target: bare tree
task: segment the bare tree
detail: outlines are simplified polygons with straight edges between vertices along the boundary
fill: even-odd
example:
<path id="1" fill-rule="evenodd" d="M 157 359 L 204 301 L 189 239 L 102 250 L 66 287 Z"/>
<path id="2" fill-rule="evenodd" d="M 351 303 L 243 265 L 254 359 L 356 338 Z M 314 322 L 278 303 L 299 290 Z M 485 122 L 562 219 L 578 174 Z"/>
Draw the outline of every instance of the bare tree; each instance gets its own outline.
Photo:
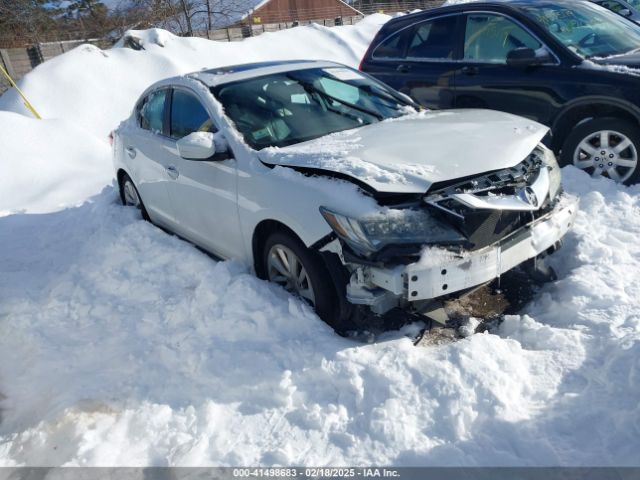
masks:
<path id="1" fill-rule="evenodd" d="M 6 43 L 13 42 L 26 41 L 37 42 L 49 32 L 56 29 L 56 25 L 55 16 L 59 14 L 58 2 L 43 0 L 0 0 L 0 31 L 3 37 L 0 41 Z"/>
<path id="2" fill-rule="evenodd" d="M 192 35 L 198 31 L 212 30 L 217 27 L 223 27 L 242 19 L 244 15 L 250 13 L 252 8 L 257 2 L 253 0 L 131 0 L 132 8 L 141 8 L 146 11 L 154 26 L 164 28 L 181 35 Z"/>

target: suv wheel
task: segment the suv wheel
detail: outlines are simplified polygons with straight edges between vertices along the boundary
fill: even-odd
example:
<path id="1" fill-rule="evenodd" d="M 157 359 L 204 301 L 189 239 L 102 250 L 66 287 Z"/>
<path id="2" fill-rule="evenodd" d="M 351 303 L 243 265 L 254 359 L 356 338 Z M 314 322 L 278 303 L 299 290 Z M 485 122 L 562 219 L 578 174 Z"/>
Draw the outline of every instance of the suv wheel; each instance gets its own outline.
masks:
<path id="1" fill-rule="evenodd" d="M 339 308 L 338 290 L 323 260 L 319 254 L 310 250 L 298 239 L 292 234 L 285 232 L 275 232 L 269 236 L 264 245 L 262 256 L 262 267 L 266 279 L 281 286 L 290 292 L 313 306 L 319 317 L 333 328 L 338 333 L 342 335 L 355 328 L 349 318 L 343 318 Z"/>
<path id="2" fill-rule="evenodd" d="M 593 176 L 605 176 L 619 183 L 632 184 L 637 183 L 640 179 L 640 169 L 638 165 L 640 146 L 640 128 L 632 123 L 621 119 L 613 118 L 599 118 L 585 122 L 574 129 L 568 137 L 562 149 L 561 160 L 563 165 L 572 164 Z"/>

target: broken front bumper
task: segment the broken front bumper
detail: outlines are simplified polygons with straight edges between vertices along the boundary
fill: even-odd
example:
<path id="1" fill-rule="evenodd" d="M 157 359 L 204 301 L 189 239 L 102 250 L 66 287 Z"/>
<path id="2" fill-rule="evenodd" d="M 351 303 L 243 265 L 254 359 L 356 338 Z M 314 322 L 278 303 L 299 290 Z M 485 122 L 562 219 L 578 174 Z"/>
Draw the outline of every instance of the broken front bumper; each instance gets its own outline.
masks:
<path id="1" fill-rule="evenodd" d="M 553 211 L 518 230 L 497 243 L 473 252 L 469 252 L 455 256 L 444 257 L 442 262 L 436 261 L 425 267 L 420 262 L 408 266 L 406 270 L 408 300 L 413 301 L 437 298 L 443 295 L 460 291 L 489 282 L 524 262 L 541 254 L 558 243 L 572 226 L 578 209 L 578 199 L 567 196 Z"/>
<path id="2" fill-rule="evenodd" d="M 372 299 L 366 302 L 358 301 L 358 292 L 352 289 L 348 299 L 355 303 L 366 303 L 372 306 L 377 305 L 381 310 L 385 310 L 384 304 L 390 305 L 390 296 L 399 297 L 410 302 L 433 299 L 479 286 L 493 280 L 522 263 L 543 253 L 558 243 L 572 226 L 578 209 L 578 199 L 565 194 L 552 211 L 512 233 L 498 242 L 478 250 L 458 253 L 432 247 L 424 253 L 421 261 L 407 266 L 400 266 L 391 269 L 370 267 L 367 277 L 369 282 L 383 291 L 376 301 Z"/>

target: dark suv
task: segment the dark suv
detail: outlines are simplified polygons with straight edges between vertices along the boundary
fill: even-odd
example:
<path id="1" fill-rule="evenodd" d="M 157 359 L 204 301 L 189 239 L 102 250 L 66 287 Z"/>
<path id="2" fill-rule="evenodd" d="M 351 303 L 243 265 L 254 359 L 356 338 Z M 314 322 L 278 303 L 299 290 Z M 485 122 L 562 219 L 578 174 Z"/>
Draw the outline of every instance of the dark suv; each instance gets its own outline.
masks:
<path id="1" fill-rule="evenodd" d="M 361 64 L 361 69 L 413 98 L 428 108 L 486 108 L 504 111 L 534 119 L 551 127 L 553 136 L 550 142 L 554 151 L 561 152 L 561 163 L 575 165 L 595 176 L 603 175 L 628 184 L 640 181 L 638 162 L 640 147 L 640 69 L 640 41 L 640 27 L 622 17 L 591 2 L 580 0 L 513 0 L 458 4 L 396 18 L 384 25 L 369 48 Z"/>

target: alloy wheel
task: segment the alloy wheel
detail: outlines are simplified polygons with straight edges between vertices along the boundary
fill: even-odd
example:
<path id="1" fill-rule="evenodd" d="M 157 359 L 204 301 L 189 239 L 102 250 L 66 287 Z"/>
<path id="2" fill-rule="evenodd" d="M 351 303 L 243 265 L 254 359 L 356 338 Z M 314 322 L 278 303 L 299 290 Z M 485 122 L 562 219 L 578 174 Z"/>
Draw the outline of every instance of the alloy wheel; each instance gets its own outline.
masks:
<path id="1" fill-rule="evenodd" d="M 267 262 L 267 274 L 269 281 L 273 282 L 282 286 L 288 291 L 308 301 L 311 305 L 315 305 L 315 294 L 308 274 L 304 266 L 298 257 L 292 250 L 285 246 L 280 244 L 276 244 L 269 250 Z"/>
<path id="2" fill-rule="evenodd" d="M 127 179 L 124 184 L 123 189 L 125 205 L 132 206 L 139 208 L 140 206 L 140 200 L 136 189 L 131 180 Z"/>
<path id="3" fill-rule="evenodd" d="M 636 147 L 629 137 L 619 132 L 610 130 L 602 130 L 590 134 L 579 143 L 574 153 L 573 164 L 577 167 L 585 171 L 594 177 L 605 176 L 619 183 L 625 182 L 634 174 L 638 164 L 638 153 Z"/>

